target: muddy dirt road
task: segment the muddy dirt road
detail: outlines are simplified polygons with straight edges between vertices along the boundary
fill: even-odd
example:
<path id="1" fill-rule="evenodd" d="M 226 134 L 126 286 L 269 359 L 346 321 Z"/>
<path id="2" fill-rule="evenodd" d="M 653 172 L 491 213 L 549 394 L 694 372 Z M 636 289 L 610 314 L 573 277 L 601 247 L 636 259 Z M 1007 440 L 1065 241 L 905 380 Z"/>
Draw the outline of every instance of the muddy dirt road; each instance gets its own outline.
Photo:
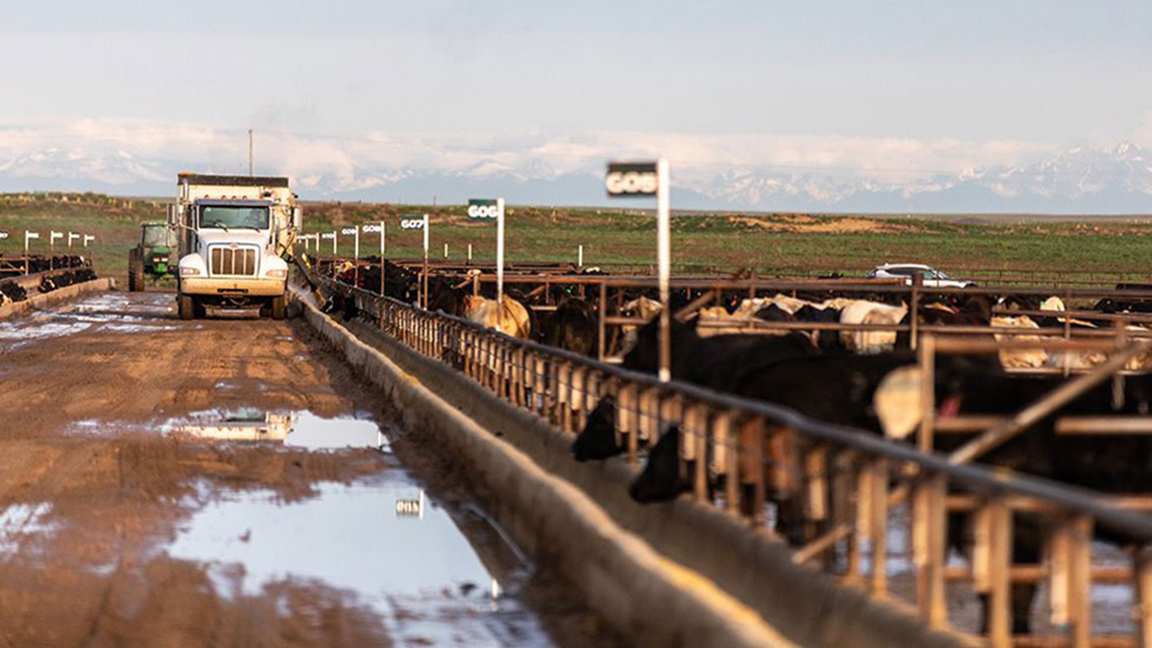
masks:
<path id="1" fill-rule="evenodd" d="M 539 572 L 501 537 L 442 458 L 391 426 L 383 404 L 316 340 L 302 321 L 178 321 L 170 293 L 105 293 L 0 324 L 0 615 L 0 646 L 367 646 L 371 645 L 566 646 L 616 644 L 561 586 Z"/>

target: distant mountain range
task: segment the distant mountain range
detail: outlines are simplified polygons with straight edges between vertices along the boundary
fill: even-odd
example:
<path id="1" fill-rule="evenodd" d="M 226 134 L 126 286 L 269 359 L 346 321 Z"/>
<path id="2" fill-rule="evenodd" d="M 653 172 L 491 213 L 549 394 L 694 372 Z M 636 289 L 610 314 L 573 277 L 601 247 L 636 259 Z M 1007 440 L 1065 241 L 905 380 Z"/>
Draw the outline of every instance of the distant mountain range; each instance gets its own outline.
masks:
<path id="1" fill-rule="evenodd" d="M 1021 166 L 999 166 L 906 181 L 897 181 L 812 171 L 801 173 L 733 169 L 709 175 L 696 169 L 687 175 L 695 180 L 679 179 L 674 166 L 674 208 L 770 211 L 1116 214 L 1152 213 L 1152 158 L 1137 146 L 1126 142 L 1110 147 L 1076 147 Z M 293 179 L 302 198 L 427 203 L 435 197 L 441 203 L 460 203 L 469 197 L 504 195 L 511 203 L 592 206 L 610 204 L 604 193 L 601 167 L 560 173 L 538 160 L 517 168 L 492 160 L 485 160 L 451 171 L 355 168 L 335 176 L 305 174 Z M 172 193 L 176 172 L 189 168 L 189 162 L 142 158 L 125 151 L 98 153 L 52 148 L 0 161 L 0 191 L 52 190 L 91 191 L 124 195 L 167 195 Z M 198 165 L 194 169 L 208 172 L 211 168 Z"/>

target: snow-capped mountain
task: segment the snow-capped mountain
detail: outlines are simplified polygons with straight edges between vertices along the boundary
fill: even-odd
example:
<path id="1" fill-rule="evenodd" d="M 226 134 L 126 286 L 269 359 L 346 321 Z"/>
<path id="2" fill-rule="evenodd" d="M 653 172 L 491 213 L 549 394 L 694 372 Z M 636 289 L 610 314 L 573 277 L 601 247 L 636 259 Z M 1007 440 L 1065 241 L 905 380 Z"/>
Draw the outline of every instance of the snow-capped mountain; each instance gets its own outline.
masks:
<path id="1" fill-rule="evenodd" d="M 910 180 L 875 177 L 857 173 L 807 171 L 800 173 L 756 168 L 721 170 L 673 166 L 673 203 L 675 207 L 776 211 L 1118 213 L 1152 213 L 1152 156 L 1130 142 L 1108 147 L 1079 146 L 1019 166 L 994 166 Z M 541 157 L 478 157 L 436 171 L 412 167 L 386 168 L 340 160 L 340 164 L 310 166 L 307 154 L 262 171 L 291 175 L 302 197 L 313 199 L 378 200 L 419 203 L 456 203 L 477 195 L 503 195 L 513 202 L 560 205 L 609 205 L 603 189 L 601 165 L 590 163 L 582 168 L 560 171 Z M 190 169 L 242 174 L 242 168 L 219 168 L 211 162 L 143 157 L 121 149 L 99 153 L 81 148 L 53 147 L 0 159 L 0 191 L 50 189 L 142 195 L 168 195 L 178 171 Z"/>
<path id="2" fill-rule="evenodd" d="M 897 182 L 863 178 L 847 178 L 828 175 L 729 171 L 694 189 L 706 197 L 733 207 L 746 206 L 758 209 L 783 209 L 853 211 L 978 211 L 1078 213 L 1139 213 L 1152 211 L 1152 157 L 1133 144 L 1125 142 L 1110 148 L 1076 147 L 1022 166 L 966 170 L 956 175 L 939 175 L 911 182 Z"/>

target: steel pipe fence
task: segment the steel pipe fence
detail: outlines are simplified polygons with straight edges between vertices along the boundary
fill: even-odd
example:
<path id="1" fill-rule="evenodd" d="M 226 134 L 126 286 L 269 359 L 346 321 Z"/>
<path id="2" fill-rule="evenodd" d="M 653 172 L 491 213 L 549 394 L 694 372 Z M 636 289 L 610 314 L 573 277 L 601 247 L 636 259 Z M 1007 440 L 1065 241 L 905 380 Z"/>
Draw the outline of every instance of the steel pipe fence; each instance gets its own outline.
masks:
<path id="1" fill-rule="evenodd" d="M 957 582 L 988 601 L 987 641 L 990 646 L 1024 645 L 1036 638 L 1011 636 L 1012 582 L 1043 582 L 1049 587 L 1049 618 L 1066 632 L 1066 644 L 1079 648 L 1110 640 L 1152 647 L 1152 517 L 1117 506 L 1092 492 L 998 469 L 950 462 L 949 458 L 867 432 L 810 420 L 787 408 L 719 393 L 676 381 L 667 382 L 533 342 L 516 339 L 461 318 L 432 312 L 326 279 L 323 286 L 355 301 L 358 308 L 375 319 L 384 333 L 421 354 L 453 366 L 498 397 L 542 417 L 570 435 L 580 431 L 601 399 L 611 397 L 616 439 L 630 465 L 640 466 L 649 448 L 673 425 L 677 426 L 679 475 L 688 482 L 692 498 L 745 520 L 751 531 L 764 528 L 771 517 L 801 545 L 794 555 L 795 562 L 819 564 L 881 597 L 890 596 L 893 579 L 887 566 L 892 553 L 892 511 L 907 502 L 911 541 L 905 549 L 915 584 L 915 602 L 926 624 L 940 629 L 954 624 L 946 587 Z M 1107 578 L 1133 584 L 1136 627 L 1129 638 L 1093 634 L 1091 582 Z M 1092 564 L 1092 538 L 1097 528 L 1125 538 L 1131 566 L 1105 574 Z M 1013 535 L 1023 522 L 1038 523 L 1050 530 L 1044 541 L 1045 560 L 1039 564 L 1015 564 L 1012 557 Z M 972 515 L 976 543 L 965 568 L 948 565 L 947 552 L 958 510 Z"/>
<path id="2" fill-rule="evenodd" d="M 1114 270 L 1038 270 L 1026 268 L 948 267 L 948 271 L 957 276 L 987 287 L 1022 286 L 1040 286 L 1062 288 L 1114 287 L 1119 284 L 1152 284 L 1152 273 L 1142 269 Z M 758 279 L 811 279 L 839 274 L 848 280 L 861 278 L 876 265 L 845 258 L 834 264 L 787 264 L 743 265 Z M 509 272 L 565 273 L 580 270 L 578 265 L 568 262 L 521 262 L 509 264 Z M 607 262 L 586 264 L 586 266 L 620 275 L 655 276 L 655 264 Z M 732 267 L 709 264 L 677 263 L 673 269 L 679 274 L 691 274 L 721 276 L 732 272 Z M 494 266 L 487 262 L 466 263 L 437 260 L 429 264 L 439 271 L 465 272 L 471 270 L 494 272 Z M 404 267 L 417 268 L 422 266 L 423 260 L 399 258 L 392 261 Z"/>

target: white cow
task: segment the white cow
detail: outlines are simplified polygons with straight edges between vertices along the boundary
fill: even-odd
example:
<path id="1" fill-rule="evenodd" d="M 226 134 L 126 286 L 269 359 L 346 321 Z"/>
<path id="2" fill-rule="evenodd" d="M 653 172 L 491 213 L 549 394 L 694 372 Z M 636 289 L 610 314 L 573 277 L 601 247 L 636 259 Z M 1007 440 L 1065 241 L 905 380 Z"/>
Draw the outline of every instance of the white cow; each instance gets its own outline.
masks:
<path id="1" fill-rule="evenodd" d="M 1000 362 L 1004 368 L 1034 368 L 1046 366 L 1049 359 L 1049 353 L 1043 349 L 1018 349 L 1016 350 L 1003 350 L 999 352 Z M 1036 329 L 1040 328 L 1036 322 L 1027 316 L 994 316 L 990 323 L 994 327 L 1025 329 Z M 993 335 L 997 341 L 1039 341 L 1043 336 L 1033 335 L 1020 335 L 997 333 Z"/>
<path id="2" fill-rule="evenodd" d="M 907 305 L 895 306 L 863 300 L 851 300 L 843 306 L 840 312 L 840 324 L 881 324 L 898 325 L 907 313 Z M 841 341 L 848 350 L 858 353 L 872 354 L 890 350 L 894 347 L 897 333 L 885 331 L 841 331 Z"/>

